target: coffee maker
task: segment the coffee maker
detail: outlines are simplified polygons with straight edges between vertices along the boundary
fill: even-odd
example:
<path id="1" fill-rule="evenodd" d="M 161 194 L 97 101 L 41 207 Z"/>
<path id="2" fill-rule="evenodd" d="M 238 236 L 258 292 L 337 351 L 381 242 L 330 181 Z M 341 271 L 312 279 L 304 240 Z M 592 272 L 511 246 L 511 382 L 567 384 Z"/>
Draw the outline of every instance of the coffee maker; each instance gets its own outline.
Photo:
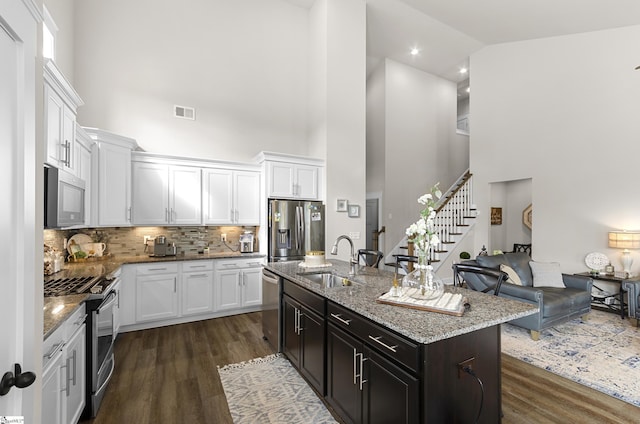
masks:
<path id="1" fill-rule="evenodd" d="M 153 241 L 151 256 L 155 257 L 174 256 L 176 255 L 176 248 L 175 243 L 169 243 L 165 235 L 157 235 Z"/>
<path id="2" fill-rule="evenodd" d="M 249 231 L 245 231 L 244 234 L 240 235 L 240 240 L 239 238 L 240 246 L 240 252 L 243 253 L 252 253 L 254 250 L 254 235 Z"/>

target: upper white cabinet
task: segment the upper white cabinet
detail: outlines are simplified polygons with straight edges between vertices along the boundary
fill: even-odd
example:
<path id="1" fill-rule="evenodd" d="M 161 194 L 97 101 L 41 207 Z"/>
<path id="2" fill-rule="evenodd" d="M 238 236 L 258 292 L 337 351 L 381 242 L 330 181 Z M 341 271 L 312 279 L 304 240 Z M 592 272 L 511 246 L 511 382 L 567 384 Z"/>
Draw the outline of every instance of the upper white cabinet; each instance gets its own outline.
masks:
<path id="1" fill-rule="evenodd" d="M 134 225 L 198 225 L 202 224 L 201 175 L 201 169 L 197 167 L 173 165 L 162 163 L 134 153 L 133 158 L 133 181 L 132 220 Z"/>
<path id="2" fill-rule="evenodd" d="M 85 182 L 85 225 L 90 226 L 91 224 L 91 209 L 92 197 L 94 194 L 92 191 L 92 148 L 95 143 L 81 126 L 76 126 L 75 145 L 75 162 L 77 166 L 76 172 L 77 176 Z"/>
<path id="3" fill-rule="evenodd" d="M 258 162 L 263 165 L 263 169 L 266 175 L 266 189 L 267 197 L 272 198 L 287 198 L 309 200 L 322 200 L 323 194 L 322 178 L 324 166 L 324 162 L 318 159 L 300 157 L 296 156 L 263 152 L 257 158 Z"/>
<path id="4" fill-rule="evenodd" d="M 248 171 L 208 168 L 204 168 L 203 174 L 204 225 L 259 225 L 260 221 L 260 173 L 255 171 Z"/>
<path id="5" fill-rule="evenodd" d="M 95 143 L 93 147 L 92 178 L 92 226 L 131 226 L 131 152 L 138 147 L 135 140 L 93 128 L 83 128 Z"/>
<path id="6" fill-rule="evenodd" d="M 77 156 L 75 143 L 76 121 L 76 112 L 78 107 L 84 104 L 82 100 L 74 89 L 57 67 L 53 61 L 47 60 L 44 66 L 44 122 L 45 126 L 44 137 L 44 159 L 45 163 L 65 170 L 77 176 L 78 172 Z"/>

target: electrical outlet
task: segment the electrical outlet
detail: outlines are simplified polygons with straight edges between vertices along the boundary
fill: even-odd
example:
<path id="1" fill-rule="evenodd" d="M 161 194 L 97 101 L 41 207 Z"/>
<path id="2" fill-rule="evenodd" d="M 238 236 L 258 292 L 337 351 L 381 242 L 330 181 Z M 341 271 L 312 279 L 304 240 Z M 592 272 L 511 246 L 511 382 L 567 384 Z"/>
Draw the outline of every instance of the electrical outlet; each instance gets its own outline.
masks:
<path id="1" fill-rule="evenodd" d="M 143 237 L 144 243 L 146 246 L 148 242 L 149 241 L 154 239 L 152 237 L 148 235 L 144 235 Z"/>
<path id="2" fill-rule="evenodd" d="M 458 378 L 463 378 L 461 377 L 467 373 L 463 370 L 467 367 L 471 370 L 474 370 L 473 365 L 475 358 L 476 357 L 472 357 L 468 359 L 459 363 L 458 364 Z"/>
<path id="3" fill-rule="evenodd" d="M 221 236 L 221 240 L 222 242 L 226 242 L 227 240 L 227 235 L 226 233 L 222 233 Z"/>
<path id="4" fill-rule="evenodd" d="M 352 240 L 359 240 L 360 238 L 360 232 L 351 232 L 350 231 L 349 236 Z"/>

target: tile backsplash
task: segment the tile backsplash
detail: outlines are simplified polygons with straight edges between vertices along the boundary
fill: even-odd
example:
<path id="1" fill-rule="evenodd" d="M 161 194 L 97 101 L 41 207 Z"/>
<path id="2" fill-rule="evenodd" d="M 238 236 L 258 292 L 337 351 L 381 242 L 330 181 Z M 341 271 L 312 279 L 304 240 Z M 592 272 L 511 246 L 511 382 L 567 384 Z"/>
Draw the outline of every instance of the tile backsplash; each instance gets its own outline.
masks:
<path id="1" fill-rule="evenodd" d="M 150 252 L 145 251 L 144 236 L 154 238 L 158 235 L 165 235 L 168 241 L 176 244 L 178 254 L 196 254 L 208 245 L 211 252 L 218 253 L 239 250 L 239 237 L 246 231 L 251 231 L 255 236 L 259 227 L 213 226 L 204 226 L 202 227 L 127 227 L 105 228 L 91 228 L 76 230 L 44 230 L 44 243 L 59 250 L 64 250 L 65 240 L 79 233 L 88 235 L 96 242 L 102 242 L 107 245 L 106 252 L 116 256 L 135 256 L 146 255 Z M 221 241 L 221 234 L 226 234 L 227 238 L 226 244 Z M 254 247 L 255 251 L 259 250 L 257 238 Z"/>

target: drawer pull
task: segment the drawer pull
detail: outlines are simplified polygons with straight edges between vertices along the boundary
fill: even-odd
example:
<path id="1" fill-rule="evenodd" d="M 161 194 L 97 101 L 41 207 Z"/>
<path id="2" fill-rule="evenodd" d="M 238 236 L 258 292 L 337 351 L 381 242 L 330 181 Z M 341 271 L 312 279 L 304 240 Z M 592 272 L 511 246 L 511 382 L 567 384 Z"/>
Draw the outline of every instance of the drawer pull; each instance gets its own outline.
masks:
<path id="1" fill-rule="evenodd" d="M 350 322 L 353 320 L 347 319 L 343 319 L 340 314 L 337 314 L 331 313 L 331 316 L 341 322 L 346 325 L 350 325 Z"/>
<path id="2" fill-rule="evenodd" d="M 168 269 L 165 267 L 161 268 L 149 268 L 148 271 L 164 271 Z"/>
<path id="3" fill-rule="evenodd" d="M 59 342 L 59 343 L 52 347 L 48 354 L 44 355 L 47 359 L 51 359 L 57 352 L 59 350 L 65 345 L 65 342 L 63 341 Z"/>
<path id="4" fill-rule="evenodd" d="M 374 341 L 391 351 L 395 353 L 398 346 L 397 345 L 391 346 L 388 345 L 381 341 L 380 340 L 381 336 L 375 337 L 369 335 L 369 338 Z"/>
<path id="5" fill-rule="evenodd" d="M 87 318 L 87 314 L 85 314 L 75 322 L 72 324 L 75 325 L 79 326 L 82 325 L 84 323 L 86 318 Z"/>

